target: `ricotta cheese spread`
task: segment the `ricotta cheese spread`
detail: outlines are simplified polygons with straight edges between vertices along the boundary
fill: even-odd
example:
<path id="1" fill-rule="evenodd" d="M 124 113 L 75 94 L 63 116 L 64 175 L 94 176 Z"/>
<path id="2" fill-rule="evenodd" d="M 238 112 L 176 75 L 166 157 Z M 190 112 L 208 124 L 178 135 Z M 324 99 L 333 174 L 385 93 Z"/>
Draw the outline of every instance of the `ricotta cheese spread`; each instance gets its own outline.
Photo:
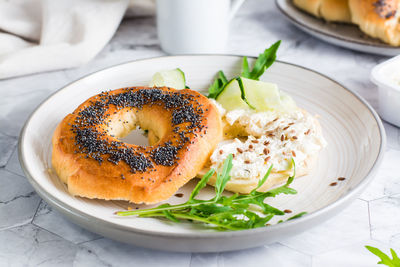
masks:
<path id="1" fill-rule="evenodd" d="M 264 176 L 272 163 L 273 167 L 272 172 L 286 171 L 291 168 L 291 159 L 293 158 L 297 166 L 303 165 L 308 157 L 314 155 L 326 146 L 326 142 L 322 136 L 320 129 L 315 117 L 299 109 L 287 114 L 281 114 L 274 111 L 260 112 L 244 109 L 238 109 L 226 112 L 217 102 L 213 102 L 217 105 L 221 114 L 224 127 L 224 140 L 218 144 L 210 159 L 211 163 L 210 167 L 220 172 L 222 169 L 224 161 L 229 154 L 233 154 L 233 166 L 231 172 L 231 180 L 241 181 L 258 180 Z"/>
<path id="2" fill-rule="evenodd" d="M 386 79 L 389 78 L 389 82 L 392 84 L 393 84 L 397 87 L 399 87 L 400 85 L 400 71 L 398 70 L 396 71 L 392 71 L 392 72 L 387 74 L 388 77 L 385 77 Z"/>
<path id="3" fill-rule="evenodd" d="M 381 67 L 379 72 L 377 74 L 379 75 L 376 75 L 379 80 L 383 80 L 385 82 L 400 88 L 400 57 L 398 56 L 384 63 L 382 63 L 382 67 Z"/>

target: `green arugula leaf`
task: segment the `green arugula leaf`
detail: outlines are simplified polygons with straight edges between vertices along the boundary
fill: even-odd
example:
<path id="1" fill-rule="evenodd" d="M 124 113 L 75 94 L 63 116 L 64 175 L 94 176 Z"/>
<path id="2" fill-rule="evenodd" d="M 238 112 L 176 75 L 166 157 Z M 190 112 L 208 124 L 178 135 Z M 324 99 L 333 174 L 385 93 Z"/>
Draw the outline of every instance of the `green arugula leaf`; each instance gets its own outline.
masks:
<path id="1" fill-rule="evenodd" d="M 259 78 L 265 71 L 267 69 L 275 62 L 276 58 L 276 53 L 280 45 L 281 41 L 282 40 L 279 40 L 270 47 L 265 50 L 262 54 L 260 54 L 255 63 L 253 69 L 249 72 L 248 62 L 246 57 L 243 58 L 242 68 L 242 72 L 241 76 L 245 78 L 256 80 L 259 80 Z"/>
<path id="2" fill-rule="evenodd" d="M 291 220 L 299 218 L 307 214 L 307 212 L 301 212 L 287 219 L 288 221 Z"/>
<path id="3" fill-rule="evenodd" d="M 254 227 L 252 228 L 256 228 L 266 226 L 266 225 L 274 216 L 273 214 L 269 214 L 269 215 L 260 218 L 259 221 L 258 221 L 254 223 Z"/>
<path id="4" fill-rule="evenodd" d="M 211 85 L 208 90 L 209 96 L 208 94 L 208 98 L 216 99 L 218 96 L 223 90 L 228 82 L 228 81 L 224 73 L 220 70 L 217 75 L 217 77 Z"/>
<path id="5" fill-rule="evenodd" d="M 400 266 L 400 259 L 396 253 L 393 249 L 390 249 L 392 257 L 393 257 L 393 261 Z"/>
<path id="6" fill-rule="evenodd" d="M 241 94 L 241 98 L 250 108 L 255 110 L 256 108 L 248 101 L 242 79 L 240 78 L 242 77 L 255 80 L 259 80 L 260 76 L 275 62 L 276 58 L 276 54 L 281 42 L 282 41 L 278 41 L 272 45 L 268 48 L 261 54 L 257 58 L 251 71 L 250 70 L 247 57 L 243 57 L 242 64 L 242 68 L 241 77 L 234 78 L 228 81 L 225 75 L 222 71 L 219 71 L 215 80 L 208 89 L 208 98 L 217 99 L 218 96 L 224 91 L 226 87 L 231 81 L 236 80 L 238 82 Z"/>
<path id="7" fill-rule="evenodd" d="M 212 203 L 213 204 L 201 204 L 197 206 L 193 209 L 195 214 L 210 215 L 225 212 L 233 210 L 228 206 L 224 206 Z"/>
<path id="8" fill-rule="evenodd" d="M 254 106 L 249 103 L 246 97 L 245 92 L 245 91 L 242 79 L 239 77 L 236 78 L 236 79 L 239 85 L 239 86 L 241 93 L 241 97 L 244 102 L 252 109 L 257 109 Z"/>
<path id="9" fill-rule="evenodd" d="M 271 172 L 273 167 L 272 163 L 271 165 L 267 172 L 262 179 L 259 180 L 258 184 L 250 193 L 250 194 L 254 194 L 256 191 L 258 189 L 265 183 Z"/>
<path id="10" fill-rule="evenodd" d="M 167 219 L 171 220 L 171 221 L 179 223 L 181 221 L 179 220 L 174 216 L 173 215 L 170 211 L 163 211 L 163 213 Z"/>
<path id="11" fill-rule="evenodd" d="M 200 190 L 206 186 L 210 178 L 214 175 L 215 171 L 216 170 L 210 169 L 203 177 L 200 181 L 195 187 L 191 193 L 190 198 L 189 196 L 189 201 L 193 200 L 198 194 Z"/>
<path id="12" fill-rule="evenodd" d="M 295 162 L 293 158 L 291 158 L 291 167 L 293 170 L 293 172 L 292 177 L 291 175 L 286 183 L 287 186 L 289 186 L 293 181 L 296 175 L 296 173 Z"/>
<path id="13" fill-rule="evenodd" d="M 382 260 L 377 263 L 386 265 L 390 267 L 400 267 L 400 260 L 397 255 L 393 249 L 390 250 L 392 255 L 393 259 L 392 259 L 387 255 L 379 249 L 371 246 L 365 246 L 369 251 L 377 256 Z"/>
<path id="14" fill-rule="evenodd" d="M 166 218 L 174 222 L 178 222 L 179 223 L 180 221 L 172 215 L 170 211 L 168 210 L 163 210 L 162 213 L 165 217 Z M 159 206 L 161 208 L 168 207 L 172 206 L 169 204 L 163 204 Z"/>
<path id="15" fill-rule="evenodd" d="M 217 173 L 215 189 L 216 196 L 208 200 L 195 199 L 201 189 L 205 187 L 210 177 L 216 173 L 213 169 L 207 172 L 193 190 L 188 201 L 177 205 L 163 204 L 155 208 L 147 209 L 124 211 L 120 211 L 115 214 L 122 216 L 126 216 L 135 215 L 141 217 L 161 217 L 176 222 L 181 222 L 181 220 L 188 220 L 192 222 L 202 223 L 221 231 L 232 230 L 239 230 L 248 229 L 265 226 L 274 216 L 281 216 L 286 213 L 264 202 L 267 197 L 274 197 L 279 194 L 295 194 L 296 190 L 288 187 L 292 180 L 290 176 L 286 184 L 266 192 L 261 192 L 255 191 L 264 184 L 271 172 L 272 165 L 268 170 L 264 177 L 260 180 L 256 188 L 249 193 L 244 195 L 234 194 L 230 196 L 226 196 L 222 195 L 226 185 L 230 178 L 230 173 L 232 166 L 232 155 L 229 155 L 225 161 L 221 173 Z M 296 219 L 306 213 L 301 213 L 288 219 Z M 292 160 L 294 169 L 294 161 Z"/>
<path id="16" fill-rule="evenodd" d="M 228 81 L 223 71 L 219 71 L 218 73 L 218 77 L 222 82 L 222 83 L 226 84 Z"/>
<path id="17" fill-rule="evenodd" d="M 224 163 L 222 172 L 221 174 L 217 174 L 217 177 L 215 187 L 216 196 L 215 197 L 215 201 L 217 201 L 221 196 L 227 183 L 231 177 L 229 175 L 233 165 L 232 162 L 232 158 L 233 160 L 232 154 L 229 154 L 227 158 Z"/>
<path id="18" fill-rule="evenodd" d="M 268 192 L 268 193 L 270 197 L 274 197 L 280 194 L 297 194 L 297 191 L 295 189 L 284 186 L 280 186 L 282 187 L 275 188 L 269 191 Z"/>
<path id="19" fill-rule="evenodd" d="M 249 77 L 250 77 L 250 73 L 248 61 L 246 56 L 243 57 L 242 66 L 242 71 L 241 76 L 246 78 Z"/>
<path id="20" fill-rule="evenodd" d="M 292 176 L 290 176 L 285 184 L 285 185 L 273 189 L 268 191 L 268 192 L 272 198 L 279 194 L 297 194 L 297 191 L 294 189 L 289 187 L 289 186 L 293 181 L 295 177 L 296 172 L 295 167 L 295 162 L 293 158 L 292 157 L 291 161 L 293 172 Z"/>

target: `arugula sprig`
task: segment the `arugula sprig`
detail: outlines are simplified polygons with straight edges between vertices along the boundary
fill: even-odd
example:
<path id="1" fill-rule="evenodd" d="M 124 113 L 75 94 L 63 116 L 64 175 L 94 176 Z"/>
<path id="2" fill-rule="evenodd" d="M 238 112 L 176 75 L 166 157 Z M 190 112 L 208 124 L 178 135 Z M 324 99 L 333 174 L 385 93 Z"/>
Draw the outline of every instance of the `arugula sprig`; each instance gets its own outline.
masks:
<path id="1" fill-rule="evenodd" d="M 226 185 L 230 178 L 230 172 L 232 168 L 232 155 L 229 155 L 225 161 L 221 173 L 217 173 L 215 188 L 215 195 L 212 199 L 205 200 L 195 199 L 198 194 L 206 185 L 209 180 L 216 172 L 212 169 L 206 173 L 193 190 L 187 202 L 177 205 L 163 204 L 157 207 L 148 209 L 125 211 L 120 211 L 115 214 L 122 216 L 130 216 L 135 215 L 141 217 L 159 217 L 168 219 L 174 222 L 181 222 L 182 219 L 196 222 L 200 222 L 213 227 L 218 230 L 239 230 L 255 228 L 264 226 L 276 215 L 284 215 L 284 212 L 266 203 L 265 199 L 269 197 L 274 197 L 280 194 L 297 194 L 296 190 L 289 187 L 295 177 L 295 172 L 290 176 L 285 184 L 266 192 L 259 192 L 257 191 L 266 181 L 272 170 L 272 165 L 268 170 L 264 177 L 260 180 L 256 188 L 248 194 L 241 195 L 237 194 L 230 196 L 224 196 L 223 193 Z M 294 219 L 306 214 L 301 213 L 289 219 Z M 293 169 L 295 169 L 294 161 L 292 159 Z"/>
<path id="2" fill-rule="evenodd" d="M 246 55 L 243 59 L 241 76 L 245 78 L 256 80 L 259 80 L 259 78 L 265 71 L 267 69 L 275 62 L 276 58 L 276 53 L 281 43 L 281 40 L 279 40 L 270 47 L 265 50 L 262 54 L 260 54 L 256 61 L 252 70 L 250 71 Z"/>
<path id="3" fill-rule="evenodd" d="M 246 97 L 241 77 L 249 79 L 258 80 L 263 73 L 273 64 L 276 59 L 276 54 L 281 42 L 280 40 L 265 50 L 262 54 L 259 55 L 255 62 L 252 70 L 251 71 L 248 63 L 247 56 L 243 57 L 242 67 L 242 71 L 240 77 L 236 77 L 228 80 L 225 75 L 221 70 L 217 73 L 217 77 L 211 85 L 208 90 L 208 98 L 216 99 L 224 90 L 227 85 L 233 80 L 237 80 L 241 91 L 241 97 L 246 104 L 252 109 L 256 108 L 250 104 Z"/>
<path id="4" fill-rule="evenodd" d="M 221 70 L 217 72 L 217 77 L 211 85 L 208 90 L 209 93 L 208 98 L 216 99 L 218 96 L 223 90 L 228 82 L 228 81 L 223 71 Z"/>
<path id="5" fill-rule="evenodd" d="M 246 97 L 245 91 L 242 79 L 240 78 L 242 77 L 239 77 L 235 79 L 237 80 L 240 90 L 241 94 L 241 98 L 250 108 L 255 110 L 256 109 L 253 105 L 252 106 L 249 102 Z"/>
<path id="6" fill-rule="evenodd" d="M 389 258 L 391 257 L 387 255 L 379 249 L 371 246 L 365 246 L 369 251 L 377 256 L 382 260 L 377 263 L 380 264 L 386 265 L 390 267 L 400 267 L 400 259 L 396 253 L 393 249 L 390 249 L 391 255 L 393 259 Z"/>

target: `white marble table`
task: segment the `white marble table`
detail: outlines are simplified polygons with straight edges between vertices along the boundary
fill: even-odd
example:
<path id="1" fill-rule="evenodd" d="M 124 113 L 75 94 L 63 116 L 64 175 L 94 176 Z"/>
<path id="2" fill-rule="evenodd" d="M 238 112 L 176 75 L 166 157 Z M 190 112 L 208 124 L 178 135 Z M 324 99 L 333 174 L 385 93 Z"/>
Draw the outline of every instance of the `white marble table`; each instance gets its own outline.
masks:
<path id="1" fill-rule="evenodd" d="M 0 266 L 146 266 L 285 266 L 307 267 L 376 266 L 377 258 L 365 249 L 364 245 L 373 245 L 387 251 L 390 246 L 400 252 L 400 129 L 385 123 L 388 139 L 387 153 L 375 180 L 362 195 L 340 214 L 325 223 L 306 232 L 274 244 L 238 252 L 200 254 L 160 252 L 122 244 L 89 232 L 71 223 L 42 201 L 25 178 L 19 165 L 16 147 L 20 129 L 29 115 L 41 101 L 66 84 L 88 73 L 123 62 L 137 59 L 164 55 L 159 46 L 156 34 L 154 17 L 149 16 L 124 20 L 114 38 L 91 63 L 76 69 L 45 73 L 0 81 Z M 283 40 L 279 55 L 279 59 L 317 70 L 335 79 L 359 93 L 377 109 L 377 89 L 369 80 L 369 73 L 372 67 L 386 58 L 346 50 L 321 42 L 301 32 L 284 20 L 270 0 L 248 0 L 233 21 L 227 53 L 234 54 L 256 55 L 267 46 L 278 39 Z"/>

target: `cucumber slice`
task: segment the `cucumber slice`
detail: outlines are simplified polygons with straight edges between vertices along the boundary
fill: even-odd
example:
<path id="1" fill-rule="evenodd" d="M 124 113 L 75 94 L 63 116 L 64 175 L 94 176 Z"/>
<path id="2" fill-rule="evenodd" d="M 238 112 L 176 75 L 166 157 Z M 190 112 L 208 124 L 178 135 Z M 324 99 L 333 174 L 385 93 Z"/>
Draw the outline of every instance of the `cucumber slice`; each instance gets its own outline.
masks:
<path id="1" fill-rule="evenodd" d="M 281 104 L 283 111 L 288 110 L 294 110 L 298 107 L 297 106 L 295 102 L 291 96 L 286 93 L 282 91 L 281 90 L 280 95 Z"/>
<path id="2" fill-rule="evenodd" d="M 246 95 L 249 102 L 259 111 L 275 110 L 280 108 L 281 104 L 280 97 L 280 92 L 276 84 L 247 79 L 244 85 L 246 91 Z"/>
<path id="3" fill-rule="evenodd" d="M 248 109 L 249 107 L 243 100 L 241 97 L 241 92 L 238 81 L 235 79 L 230 80 L 225 86 L 223 90 L 218 96 L 216 99 L 223 107 L 225 110 L 229 111 L 235 109 Z M 242 78 L 243 83 L 244 83 L 244 78 Z M 244 84 L 244 88 L 246 88 Z"/>
<path id="4" fill-rule="evenodd" d="M 280 92 L 277 85 L 272 83 L 263 82 L 245 78 L 241 77 L 246 95 L 247 101 L 258 111 L 277 110 L 281 109 L 281 97 Z M 248 109 L 250 108 L 241 97 L 241 93 L 239 85 L 237 80 L 231 80 L 225 87 L 222 93 L 217 97 L 217 101 L 228 111 L 235 109 Z"/>
<path id="5" fill-rule="evenodd" d="M 158 87 L 165 86 L 180 90 L 181 89 L 185 89 L 186 87 L 186 81 L 184 72 L 181 69 L 177 68 L 177 69 L 161 71 L 154 74 L 150 83 L 149 86 L 154 87 Z"/>

